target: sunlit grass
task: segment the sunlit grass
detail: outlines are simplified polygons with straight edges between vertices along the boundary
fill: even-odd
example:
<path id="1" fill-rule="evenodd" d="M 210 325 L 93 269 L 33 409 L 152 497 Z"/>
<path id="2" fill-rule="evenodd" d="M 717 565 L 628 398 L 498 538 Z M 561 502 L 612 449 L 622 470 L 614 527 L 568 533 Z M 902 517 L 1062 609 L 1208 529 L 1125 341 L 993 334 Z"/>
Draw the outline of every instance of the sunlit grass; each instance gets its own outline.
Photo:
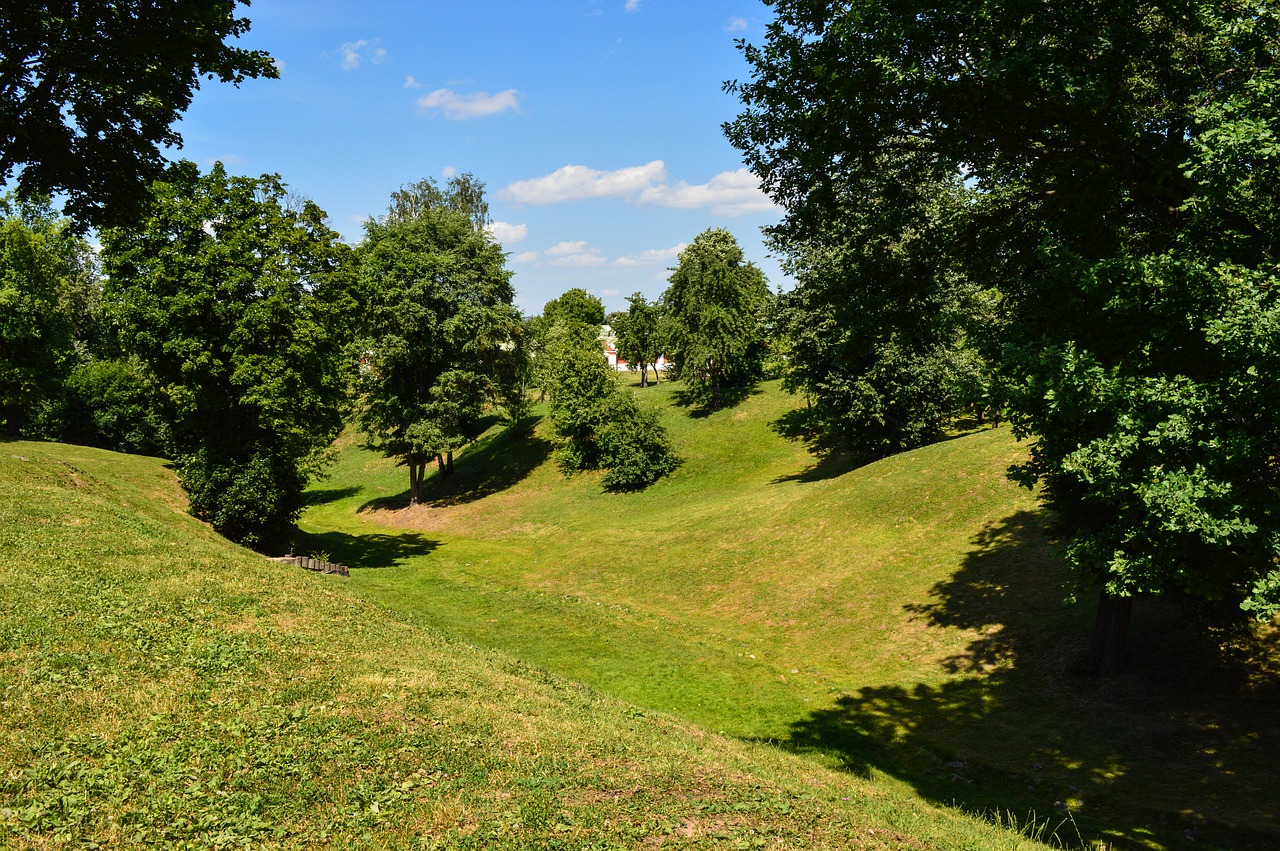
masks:
<path id="1" fill-rule="evenodd" d="M 187 516 L 172 473 L 159 461 L 58 445 L 0 442 L 0 789 L 0 847 L 593 848 L 1005 848 L 1030 847 L 1015 835 L 921 803 L 907 788 L 827 771 L 770 747 L 726 740 L 668 715 L 637 708 L 504 654 L 449 641 L 433 628 L 351 594 L 351 582 L 279 565 L 227 543 Z M 346 553 L 379 564 L 356 569 L 357 577 L 405 575 L 426 581 L 445 556 L 494 596 L 517 592 L 530 611 L 584 610 L 593 603 L 542 592 L 524 594 L 473 559 L 504 552 L 500 537 L 462 545 L 452 538 L 371 532 L 356 521 L 347 535 L 375 535 L 370 547 L 353 538 Z M 381 465 L 348 453 L 339 472 L 380 482 Z"/>
<path id="2" fill-rule="evenodd" d="M 1142 602 L 1134 630 L 1135 672 L 1117 684 L 1090 678 L 1084 650 L 1092 611 L 1064 605 L 1066 574 L 1051 552 L 1034 496 L 1010 483 L 1004 472 L 1026 452 L 1005 429 L 987 429 L 857 469 L 836 458 L 816 459 L 777 432 L 796 402 L 770 383 L 733 408 L 698 417 L 674 403 L 676 387 L 667 384 L 638 393 L 661 413 L 684 463 L 673 475 L 640 494 L 604 494 L 597 475 L 563 477 L 549 459 L 550 437 L 543 423 L 529 442 L 514 441 L 495 429 L 459 457 L 455 481 L 431 483 L 432 504 L 406 509 L 404 471 L 347 443 L 331 481 L 319 487 L 304 520 L 312 544 L 352 563 L 354 589 L 418 622 L 502 650 L 648 708 L 663 710 L 740 739 L 775 743 L 863 773 L 889 772 L 929 799 L 992 812 L 1032 812 L 1042 819 L 1073 812 L 1087 835 L 1157 846 L 1218 836 L 1239 847 L 1265 847 L 1280 828 L 1270 797 L 1249 791 L 1280 748 L 1258 713 L 1274 718 L 1277 708 L 1221 681 L 1221 666 L 1172 609 Z M 1173 742 L 1202 742 L 1220 756 L 1216 762 L 1181 750 Z M 414 550 L 393 545 L 401 533 L 413 534 Z M 1254 655 L 1275 651 L 1272 640 L 1251 645 Z M 1258 750 L 1238 746 L 1247 730 Z"/>

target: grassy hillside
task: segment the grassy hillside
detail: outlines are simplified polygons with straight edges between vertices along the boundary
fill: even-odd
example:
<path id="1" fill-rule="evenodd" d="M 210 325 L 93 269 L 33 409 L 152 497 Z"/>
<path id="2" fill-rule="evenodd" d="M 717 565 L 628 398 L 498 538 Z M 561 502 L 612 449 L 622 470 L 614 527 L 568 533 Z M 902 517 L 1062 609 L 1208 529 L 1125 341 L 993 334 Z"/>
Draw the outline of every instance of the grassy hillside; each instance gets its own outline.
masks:
<path id="1" fill-rule="evenodd" d="M 397 577 L 424 596 L 433 582 L 446 595 L 454 579 L 437 578 L 437 560 L 471 557 L 476 599 L 519 598 L 518 607 L 474 611 L 487 624 L 491 611 L 530 612 L 532 633 L 573 622 L 590 629 L 614 620 L 661 636 L 663 618 L 643 607 L 606 609 L 590 596 L 565 598 L 556 564 L 531 565 L 525 591 L 482 563 L 489 556 L 533 553 L 537 540 L 593 531 L 559 532 L 549 505 L 507 532 L 489 510 L 464 519 L 477 503 L 459 497 L 455 523 L 477 525 L 474 542 L 431 530 L 408 534 L 366 529 L 327 533 L 363 566 L 350 581 L 280 566 L 222 541 L 187 516 L 173 477 L 160 461 L 56 445 L 8 442 L 0 445 L 0 846 L 7 848 L 103 847 L 798 848 L 1030 848 L 1032 843 L 956 813 L 924 806 L 907 785 L 823 769 L 771 747 L 726 739 L 661 713 L 640 709 L 512 658 L 445 639 L 411 603 L 397 613 L 352 595 L 353 587 L 379 597 Z M 341 475 L 378 477 L 379 462 L 348 452 Z M 748 650 L 755 626 L 727 639 L 709 621 L 705 641 L 716 653 L 728 639 Z M 547 495 L 564 484 L 539 470 L 524 488 Z M 323 498 L 357 499 L 358 484 L 336 479 Z M 609 546 L 597 542 L 573 569 L 583 572 Z M 575 482 L 568 498 L 591 502 L 590 488 Z M 755 683 L 755 662 L 727 673 Z M 655 676 L 682 663 L 652 661 Z M 524 489 L 486 499 L 527 499 Z M 563 618 L 590 608 L 593 618 Z"/>
<path id="2" fill-rule="evenodd" d="M 316 488 L 304 520 L 309 546 L 353 565 L 352 589 L 412 620 L 508 653 L 647 708 L 662 710 L 741 740 L 772 742 L 893 786 L 904 783 L 923 799 L 981 810 L 1074 814 L 1086 834 L 1127 847 L 1274 848 L 1280 841 L 1270 771 L 1280 753 L 1274 635 L 1238 643 L 1225 661 L 1215 641 L 1198 642 L 1175 610 L 1141 601 L 1133 629 L 1134 671 L 1119 681 L 1092 679 L 1084 652 L 1092 606 L 1063 606 L 1065 574 L 1050 553 L 1034 498 L 1007 482 L 1004 470 L 1024 452 L 1003 429 L 983 431 L 852 471 L 835 461 L 818 462 L 782 435 L 795 402 L 770 384 L 735 408 L 702 417 L 675 406 L 670 385 L 640 394 L 661 411 L 686 462 L 675 475 L 641 494 L 603 494 L 596 475 L 566 479 L 555 469 L 544 429 L 522 442 L 492 431 L 459 458 L 455 478 L 431 483 L 431 504 L 408 509 L 404 471 L 346 441 L 332 479 Z"/>

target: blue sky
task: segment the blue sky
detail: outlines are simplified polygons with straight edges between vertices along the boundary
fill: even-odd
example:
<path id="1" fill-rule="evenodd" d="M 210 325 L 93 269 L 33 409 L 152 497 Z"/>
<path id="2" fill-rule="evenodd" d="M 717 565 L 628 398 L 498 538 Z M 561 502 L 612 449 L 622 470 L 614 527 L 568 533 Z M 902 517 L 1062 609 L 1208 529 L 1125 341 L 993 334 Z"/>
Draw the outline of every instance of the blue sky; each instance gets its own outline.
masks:
<path id="1" fill-rule="evenodd" d="M 334 0 L 257 0 L 245 11 L 253 26 L 238 46 L 266 49 L 280 63 L 281 80 L 249 80 L 238 88 L 207 81 L 178 127 L 186 143 L 179 155 L 206 166 L 219 159 L 235 174 L 279 173 L 292 189 L 311 197 L 330 214 L 331 224 L 353 242 L 360 238 L 362 220 L 385 211 L 390 194 L 402 184 L 469 171 L 487 184 L 495 233 L 509 255 L 520 308 L 530 313 L 572 286 L 600 294 L 608 309 L 624 309 L 626 296 L 637 290 L 654 299 L 663 291 L 678 248 L 709 227 L 727 227 L 776 288 L 783 276 L 763 248 L 759 228 L 780 218 L 719 128 L 739 111 L 737 101 L 722 91 L 723 81 L 748 75 L 733 39 L 760 41 L 769 10 L 757 0 L 566 0 L 562 2 L 338 2 Z"/>

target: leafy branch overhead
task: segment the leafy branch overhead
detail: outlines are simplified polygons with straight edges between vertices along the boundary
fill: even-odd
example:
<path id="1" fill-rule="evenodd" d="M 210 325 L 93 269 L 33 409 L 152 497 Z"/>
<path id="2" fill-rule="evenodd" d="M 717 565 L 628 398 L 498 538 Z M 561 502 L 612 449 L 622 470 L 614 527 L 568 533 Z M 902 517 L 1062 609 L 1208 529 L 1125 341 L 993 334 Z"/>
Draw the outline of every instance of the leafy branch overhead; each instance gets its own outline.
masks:
<path id="1" fill-rule="evenodd" d="M 163 2 L 90 0 L 46 2 L 8 0 L 0 21 L 0 184 L 17 175 L 17 189 L 27 198 L 59 193 L 67 196 L 66 211 L 79 226 L 117 224 L 136 217 L 146 199 L 148 182 L 161 176 L 165 163 L 162 149 L 181 147 L 181 136 L 172 126 L 187 107 L 203 77 L 238 84 L 249 78 L 279 76 L 267 53 L 228 46 L 227 42 L 248 32 L 249 20 L 236 16 L 237 0 L 167 0 Z"/>

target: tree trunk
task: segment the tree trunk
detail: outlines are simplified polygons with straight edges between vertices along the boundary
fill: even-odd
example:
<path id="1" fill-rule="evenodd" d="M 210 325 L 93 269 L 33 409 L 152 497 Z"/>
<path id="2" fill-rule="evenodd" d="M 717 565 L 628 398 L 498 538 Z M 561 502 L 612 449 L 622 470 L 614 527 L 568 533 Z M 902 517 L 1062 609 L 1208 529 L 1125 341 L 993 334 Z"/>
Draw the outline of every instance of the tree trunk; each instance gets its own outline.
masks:
<path id="1" fill-rule="evenodd" d="M 654 380 L 654 385 L 657 386 L 660 382 L 659 372 L 656 360 L 653 364 Z"/>
<path id="2" fill-rule="evenodd" d="M 425 472 L 426 461 L 416 461 L 411 459 L 408 463 L 410 478 L 410 493 L 409 504 L 413 506 L 421 503 L 421 487 Z"/>
<path id="3" fill-rule="evenodd" d="M 452 451 L 448 451 L 447 453 L 445 469 L 445 476 L 451 476 L 454 472 L 454 460 Z"/>
<path id="4" fill-rule="evenodd" d="M 1092 645 L 1092 657 L 1098 675 L 1102 677 L 1113 677 L 1123 672 L 1127 664 L 1126 643 L 1132 608 L 1132 598 L 1112 596 L 1104 589 L 1100 595 Z"/>
<path id="5" fill-rule="evenodd" d="M 11 439 L 18 439 L 21 435 L 22 413 L 20 405 L 15 404 L 4 405 L 2 410 L 5 420 L 5 428 L 4 437 Z"/>

